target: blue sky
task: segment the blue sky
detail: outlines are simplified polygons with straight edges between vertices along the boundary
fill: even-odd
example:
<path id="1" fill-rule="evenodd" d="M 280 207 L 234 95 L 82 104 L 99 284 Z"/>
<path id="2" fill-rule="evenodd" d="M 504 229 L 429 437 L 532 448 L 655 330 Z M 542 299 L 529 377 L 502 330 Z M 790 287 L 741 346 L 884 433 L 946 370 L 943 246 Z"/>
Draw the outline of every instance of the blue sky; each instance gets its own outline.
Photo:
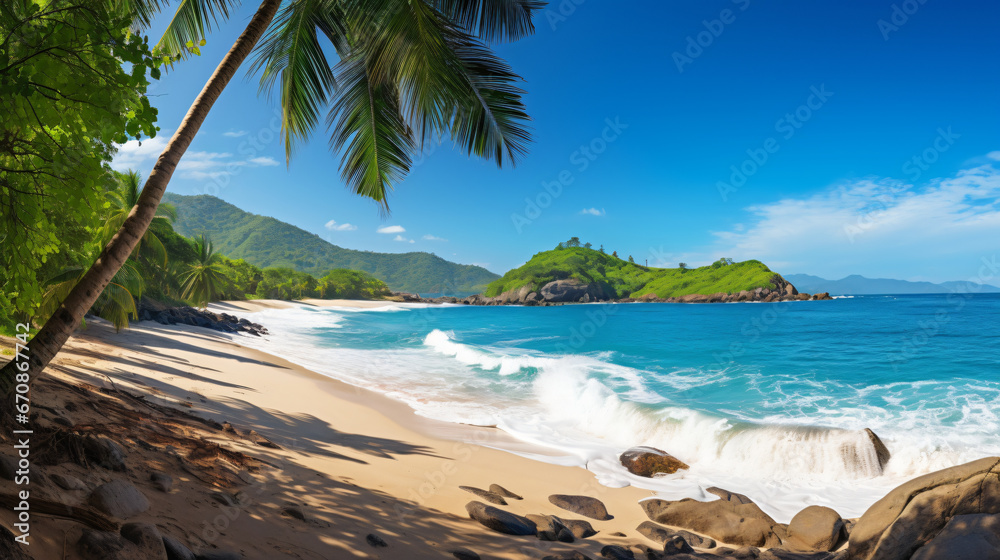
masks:
<path id="1" fill-rule="evenodd" d="M 971 278 L 1000 251 L 1000 35 L 995 32 L 1000 3 L 939 0 L 770 2 L 735 0 L 612 3 L 595 0 L 554 1 L 537 19 L 535 36 L 497 48 L 523 77 L 535 136 L 529 155 L 515 168 L 496 169 L 495 164 L 468 158 L 447 143 L 428 147 L 390 200 L 392 214 L 384 220 L 374 203 L 347 192 L 322 129 L 285 166 L 275 102 L 257 94 L 257 77 L 235 79 L 218 102 L 171 182 L 171 193 L 214 194 L 250 212 L 274 216 L 348 248 L 388 252 L 429 251 L 456 262 L 481 264 L 500 274 L 572 235 L 654 265 L 704 264 L 719 257 L 762 260 L 778 272 L 840 277 L 848 274 L 936 281 Z M 201 56 L 180 64 L 151 89 L 162 133 L 157 139 L 124 145 L 115 165 L 146 171 L 253 10 L 250 1 L 228 23 L 213 33 Z M 150 32 L 156 39 L 165 19 Z"/>

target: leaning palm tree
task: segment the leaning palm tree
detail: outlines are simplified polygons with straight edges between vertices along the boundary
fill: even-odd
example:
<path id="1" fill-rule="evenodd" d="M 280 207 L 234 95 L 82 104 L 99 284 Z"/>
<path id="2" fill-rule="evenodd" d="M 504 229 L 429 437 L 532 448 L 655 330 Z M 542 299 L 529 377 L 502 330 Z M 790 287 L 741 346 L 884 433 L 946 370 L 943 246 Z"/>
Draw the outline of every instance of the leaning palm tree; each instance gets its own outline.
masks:
<path id="1" fill-rule="evenodd" d="M 107 195 L 111 211 L 99 233 L 101 239 L 106 243 L 120 230 L 132 209 L 137 204 L 142 188 L 141 176 L 138 172 L 131 169 L 125 172 L 111 172 L 112 183 Z M 140 253 L 147 254 L 152 261 L 166 265 L 167 252 L 158 234 L 163 234 L 177 218 L 176 207 L 168 203 L 160 203 L 152 221 L 133 252 L 132 257 L 137 259 Z"/>
<path id="2" fill-rule="evenodd" d="M 196 260 L 188 266 L 179 279 L 182 285 L 182 297 L 198 307 L 206 308 L 208 303 L 216 299 L 223 289 L 227 282 L 220 264 L 220 255 L 214 252 L 212 242 L 203 234 L 193 239 L 197 256 Z"/>
<path id="3" fill-rule="evenodd" d="M 449 136 L 468 154 L 494 160 L 499 165 L 513 163 L 526 152 L 529 135 L 518 76 L 488 46 L 491 42 L 518 39 L 533 32 L 532 14 L 545 4 L 537 0 L 289 0 L 282 9 L 280 0 L 262 0 L 250 21 L 203 88 L 155 164 L 131 212 L 88 271 L 31 341 L 29 371 L 35 379 L 75 330 L 85 314 L 137 246 L 156 215 L 158 205 L 179 162 L 220 94 L 263 37 L 253 69 L 260 72 L 263 91 L 279 90 L 286 158 L 290 159 L 295 143 L 309 137 L 326 108 L 331 147 L 342 154 L 341 175 L 350 190 L 377 202 L 386 211 L 388 193 L 409 171 L 413 157 L 425 140 Z M 213 22 L 227 17 L 237 0 L 183 0 L 157 46 L 165 56 L 182 58 L 202 44 Z M 137 28 L 146 28 L 167 0 L 112 0 L 133 10 Z M 0 389 L 11 387 L 15 372 L 13 361 L 0 371 Z M 326 57 L 323 39 L 330 44 L 339 61 L 333 65 Z"/>

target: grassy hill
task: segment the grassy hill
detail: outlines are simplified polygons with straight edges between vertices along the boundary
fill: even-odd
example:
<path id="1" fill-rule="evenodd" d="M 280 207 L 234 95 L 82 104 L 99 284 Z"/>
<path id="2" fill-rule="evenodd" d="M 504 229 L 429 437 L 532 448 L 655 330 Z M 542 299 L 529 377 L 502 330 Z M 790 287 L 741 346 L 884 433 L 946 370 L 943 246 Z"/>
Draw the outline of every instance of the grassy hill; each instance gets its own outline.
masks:
<path id="1" fill-rule="evenodd" d="M 314 234 L 273 218 L 249 213 L 218 198 L 206 195 L 186 196 L 168 193 L 163 200 L 176 206 L 179 214 L 174 229 L 186 237 L 206 233 L 213 242 L 217 251 L 233 259 L 243 259 L 259 267 L 286 267 L 318 276 L 332 269 L 343 268 L 365 271 L 385 282 L 394 290 L 422 293 L 477 293 L 499 276 L 481 267 L 453 263 L 426 252 L 414 252 L 397 254 L 350 250 L 332 244 Z"/>
<path id="2" fill-rule="evenodd" d="M 536 254 L 525 265 L 510 271 L 487 287 L 485 296 L 493 296 L 528 285 L 537 290 L 550 281 L 570 278 L 603 285 L 606 291 L 613 292 L 617 298 L 638 297 L 651 293 L 663 298 L 695 294 L 710 294 L 754 289 L 758 287 L 775 288 L 771 280 L 776 274 L 761 262 L 752 260 L 727 265 L 721 261 L 709 266 L 691 269 L 644 267 L 592 249 L 576 247 L 551 250 Z"/>

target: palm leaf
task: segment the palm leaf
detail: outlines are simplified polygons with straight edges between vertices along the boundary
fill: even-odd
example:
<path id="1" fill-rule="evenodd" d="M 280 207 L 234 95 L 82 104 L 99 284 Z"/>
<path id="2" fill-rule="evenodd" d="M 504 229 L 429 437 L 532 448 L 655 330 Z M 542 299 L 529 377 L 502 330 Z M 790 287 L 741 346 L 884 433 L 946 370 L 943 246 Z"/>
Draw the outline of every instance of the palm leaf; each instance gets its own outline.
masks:
<path id="1" fill-rule="evenodd" d="M 280 90 L 280 102 L 283 116 L 282 129 L 286 151 L 286 160 L 290 159 L 294 141 L 306 139 L 319 120 L 320 113 L 326 109 L 329 96 L 336 88 L 334 76 L 319 39 L 321 33 L 333 42 L 338 50 L 346 48 L 346 32 L 343 28 L 341 19 L 337 17 L 339 2 L 328 0 L 295 0 L 285 6 L 275 19 L 274 24 L 259 46 L 250 73 L 261 71 L 260 89 L 270 93 L 278 83 Z"/>
<path id="2" fill-rule="evenodd" d="M 364 54 L 349 57 L 338 64 L 338 74 L 341 84 L 338 96 L 328 116 L 328 122 L 332 128 L 331 149 L 343 152 L 341 167 L 343 179 L 355 193 L 371 198 L 382 205 L 383 210 L 388 211 L 387 193 L 409 170 L 412 163 L 411 155 L 415 147 L 411 131 L 400 113 L 397 89 L 392 84 L 373 80 Z"/>
<path id="3" fill-rule="evenodd" d="M 228 19 L 231 9 L 240 6 L 240 0 L 180 0 L 173 17 L 159 42 L 154 49 L 156 53 L 180 57 L 185 60 L 190 54 L 189 44 L 197 45 L 206 38 L 213 25 L 217 25 L 219 19 Z M 150 3 L 160 5 L 157 0 L 145 0 Z"/>
<path id="4" fill-rule="evenodd" d="M 533 16 L 535 11 L 543 9 L 548 2 L 533 0 L 434 0 L 433 5 L 445 16 L 478 37 L 489 42 L 506 41 L 515 41 L 534 33 Z"/>

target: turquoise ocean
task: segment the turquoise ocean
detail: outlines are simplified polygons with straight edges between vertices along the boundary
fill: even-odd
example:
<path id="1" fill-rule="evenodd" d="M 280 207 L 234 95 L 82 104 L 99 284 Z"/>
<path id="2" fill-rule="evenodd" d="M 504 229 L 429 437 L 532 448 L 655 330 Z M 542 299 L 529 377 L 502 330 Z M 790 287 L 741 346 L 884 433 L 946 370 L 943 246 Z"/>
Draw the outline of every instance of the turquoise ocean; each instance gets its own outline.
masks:
<path id="1" fill-rule="evenodd" d="M 418 414 L 443 421 L 496 427 L 545 450 L 529 457 L 588 469 L 606 486 L 638 485 L 669 498 L 714 499 L 703 490 L 716 485 L 748 495 L 778 519 L 785 522 L 806 504 L 830 505 L 846 517 L 858 516 L 889 489 L 914 476 L 1000 452 L 1000 294 L 943 294 L 939 295 L 859 296 L 812 302 L 711 304 L 596 304 L 553 307 L 485 307 L 396 304 L 376 309 L 297 307 L 241 314 L 267 327 L 273 333 L 263 341 L 236 335 L 236 341 L 275 354 L 322 374 L 386 394 L 411 406 Z M 635 444 L 659 447 L 688 463 L 692 469 L 657 479 L 639 479 L 619 467 L 616 456 Z M 864 429 L 874 430 L 893 454 L 884 470 Z"/>

